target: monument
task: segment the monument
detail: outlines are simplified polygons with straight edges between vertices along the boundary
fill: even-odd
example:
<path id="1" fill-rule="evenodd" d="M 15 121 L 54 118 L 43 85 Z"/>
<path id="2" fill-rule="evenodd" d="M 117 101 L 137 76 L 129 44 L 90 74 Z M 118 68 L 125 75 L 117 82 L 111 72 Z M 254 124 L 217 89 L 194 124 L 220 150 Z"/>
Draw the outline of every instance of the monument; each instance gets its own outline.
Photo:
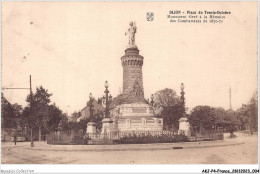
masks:
<path id="1" fill-rule="evenodd" d="M 154 116 L 154 111 L 153 106 L 146 101 L 144 97 L 143 80 L 142 69 L 144 57 L 139 54 L 139 50 L 135 42 L 135 36 L 137 29 L 135 22 L 130 21 L 128 31 L 124 34 L 129 36 L 128 44 L 126 48 L 125 53 L 121 58 L 121 62 L 123 69 L 123 93 L 114 99 L 112 103 L 113 110 L 111 110 L 111 117 L 115 120 L 114 123 L 118 128 L 119 131 L 137 131 L 147 130 L 151 131 L 156 130 L 163 130 L 163 119 Z"/>

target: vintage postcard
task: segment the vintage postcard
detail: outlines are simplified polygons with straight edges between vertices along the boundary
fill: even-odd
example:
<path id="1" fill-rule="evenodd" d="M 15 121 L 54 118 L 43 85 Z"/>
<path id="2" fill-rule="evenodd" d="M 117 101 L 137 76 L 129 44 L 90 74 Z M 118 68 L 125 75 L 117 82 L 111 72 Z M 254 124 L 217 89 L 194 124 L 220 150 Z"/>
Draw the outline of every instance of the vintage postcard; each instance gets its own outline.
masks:
<path id="1" fill-rule="evenodd" d="M 259 173 L 258 158 L 258 2 L 97 2 L 76 2 L 2 1 L 1 30 L 1 155 L 2 173 L 41 173 L 50 171 L 56 166 L 35 168 L 10 166 L 5 164 L 69 164 L 54 172 L 68 172 L 70 164 L 82 164 L 86 166 L 97 164 L 199 164 L 201 168 L 192 170 L 203 173 Z M 209 167 L 204 164 L 250 164 L 252 167 L 227 166 Z M 182 167 L 181 172 L 191 172 L 191 168 Z M 82 168 L 72 172 L 82 172 Z"/>

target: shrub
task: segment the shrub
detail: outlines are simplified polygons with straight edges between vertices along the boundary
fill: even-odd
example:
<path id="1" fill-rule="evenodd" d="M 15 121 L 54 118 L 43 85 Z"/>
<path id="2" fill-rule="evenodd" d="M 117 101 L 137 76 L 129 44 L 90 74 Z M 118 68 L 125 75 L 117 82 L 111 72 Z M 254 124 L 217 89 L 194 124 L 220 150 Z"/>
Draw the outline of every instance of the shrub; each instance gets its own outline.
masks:
<path id="1" fill-rule="evenodd" d="M 155 135 L 151 135 L 150 133 L 146 135 L 142 134 L 137 136 L 136 134 L 126 136 L 126 135 L 121 138 L 117 141 L 119 145 L 120 144 L 141 144 L 158 143 L 165 143 L 182 142 L 187 141 L 187 137 L 184 135 L 169 135 L 165 134 Z"/>

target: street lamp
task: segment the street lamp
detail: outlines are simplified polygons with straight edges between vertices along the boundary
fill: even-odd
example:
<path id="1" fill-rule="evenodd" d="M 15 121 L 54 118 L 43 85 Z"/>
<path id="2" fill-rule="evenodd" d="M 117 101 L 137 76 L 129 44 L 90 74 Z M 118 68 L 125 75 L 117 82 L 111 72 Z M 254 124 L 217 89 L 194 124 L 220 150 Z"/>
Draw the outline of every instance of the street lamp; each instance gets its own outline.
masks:
<path id="1" fill-rule="evenodd" d="M 90 109 L 89 108 L 90 114 L 90 121 L 94 120 L 93 119 L 93 105 L 94 107 L 93 102 L 93 97 L 92 93 L 90 93 L 89 98 L 90 99 L 88 103 L 86 104 L 88 105 Z"/>
<path id="2" fill-rule="evenodd" d="M 184 95 L 185 95 L 184 89 L 184 85 L 185 84 L 181 83 L 181 88 L 180 86 L 181 90 L 181 97 L 180 97 L 182 104 L 183 112 L 183 116 L 185 116 L 185 99 Z"/>
<path id="3" fill-rule="evenodd" d="M 112 100 L 112 96 L 111 95 L 108 97 L 109 90 L 108 89 L 109 85 L 107 81 L 105 81 L 105 85 L 104 85 L 106 89 L 104 92 L 105 92 L 106 96 L 105 95 L 106 103 L 105 114 L 105 118 L 110 118 L 109 108 L 109 104 Z"/>
<path id="4" fill-rule="evenodd" d="M 106 80 L 105 82 L 105 88 L 108 88 L 109 86 L 108 82 Z"/>
<path id="5" fill-rule="evenodd" d="M 185 84 L 181 83 L 181 90 L 184 90 L 184 85 Z"/>

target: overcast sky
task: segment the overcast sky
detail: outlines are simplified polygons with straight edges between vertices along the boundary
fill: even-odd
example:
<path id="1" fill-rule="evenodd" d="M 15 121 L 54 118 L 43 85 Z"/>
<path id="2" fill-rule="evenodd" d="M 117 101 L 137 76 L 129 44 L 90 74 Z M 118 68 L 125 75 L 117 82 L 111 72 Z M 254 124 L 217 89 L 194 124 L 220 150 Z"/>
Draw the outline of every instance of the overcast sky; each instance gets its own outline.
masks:
<path id="1" fill-rule="evenodd" d="M 82 109 L 86 104 L 90 91 L 96 97 L 101 97 L 104 93 L 104 82 L 108 79 L 110 92 L 115 98 L 119 93 L 119 88 L 123 89 L 121 58 L 127 45 L 128 39 L 124 34 L 127 30 L 131 19 L 137 22 L 136 42 L 141 54 L 144 58 L 143 71 L 144 93 L 146 98 L 157 91 L 166 88 L 173 88 L 179 95 L 181 82 L 185 84 L 186 104 L 189 110 L 198 105 L 207 105 L 229 109 L 229 87 L 232 87 L 232 105 L 235 110 L 248 101 L 257 87 L 257 2 L 243 2 L 217 3 L 213 2 L 187 3 L 156 3 L 146 2 L 138 3 L 114 2 L 110 3 L 74 2 L 2 2 L 2 87 L 29 87 L 29 75 L 32 74 L 32 85 L 35 93 L 35 87 L 41 85 L 54 95 L 50 99 L 65 112 L 71 113 Z M 170 23 L 166 16 L 170 10 L 213 10 L 230 11 L 231 15 L 227 16 L 223 24 L 202 24 Z M 26 104 L 25 99 L 30 91 L 24 90 L 2 90 L 6 98 L 12 103 Z M 154 12 L 154 22 L 146 21 L 146 12 Z"/>

